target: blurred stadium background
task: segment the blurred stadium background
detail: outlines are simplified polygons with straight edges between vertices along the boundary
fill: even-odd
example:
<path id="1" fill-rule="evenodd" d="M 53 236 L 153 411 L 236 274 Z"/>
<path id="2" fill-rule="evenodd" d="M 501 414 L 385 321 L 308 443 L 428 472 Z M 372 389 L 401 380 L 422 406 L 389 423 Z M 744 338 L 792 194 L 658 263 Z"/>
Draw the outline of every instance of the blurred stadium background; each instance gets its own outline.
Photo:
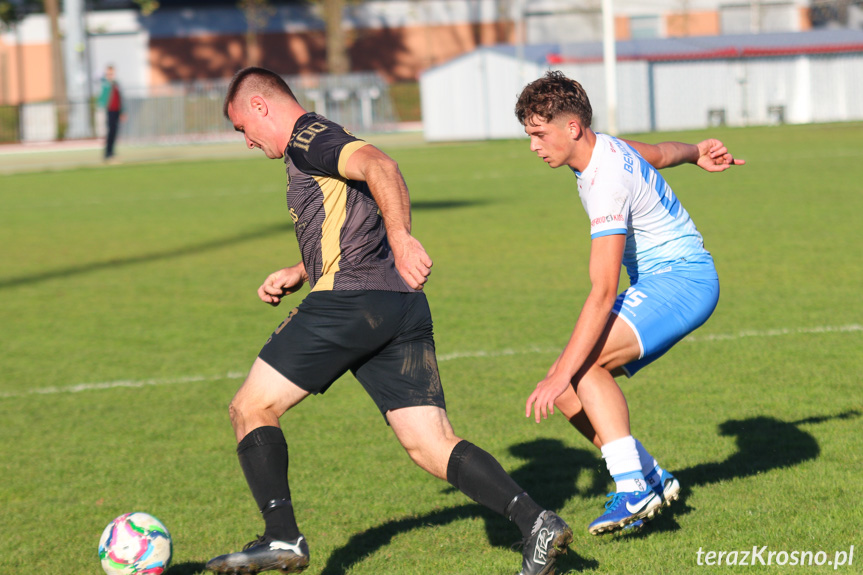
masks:
<path id="1" fill-rule="evenodd" d="M 120 146 L 222 141 L 234 136 L 221 114 L 221 100 L 231 75 L 243 65 L 262 65 L 283 74 L 306 106 L 365 134 L 421 129 L 426 141 L 518 137 L 521 131 L 511 112 L 518 89 L 550 67 L 561 69 L 585 83 L 595 106 L 596 128 L 613 133 L 695 129 L 725 124 L 731 126 L 863 120 L 863 0 L 305 0 L 235 0 L 208 2 L 193 0 L 1 0 L 0 11 L 0 144 L 94 141 L 105 132 L 95 101 L 105 65 L 114 64 L 125 99 L 126 120 L 121 127 Z M 17 149 L 0 145 L 0 155 Z"/>

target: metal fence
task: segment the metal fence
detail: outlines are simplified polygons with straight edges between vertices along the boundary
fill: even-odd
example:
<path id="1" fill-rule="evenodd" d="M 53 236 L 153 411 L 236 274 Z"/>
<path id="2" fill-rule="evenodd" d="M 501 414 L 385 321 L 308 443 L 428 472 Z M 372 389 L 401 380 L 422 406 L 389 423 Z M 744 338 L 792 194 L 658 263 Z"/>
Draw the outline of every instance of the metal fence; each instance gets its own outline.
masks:
<path id="1" fill-rule="evenodd" d="M 125 122 L 121 123 L 120 134 L 124 141 L 142 143 L 228 139 L 235 137 L 233 128 L 223 115 L 222 108 L 229 79 L 172 84 L 150 89 L 123 88 Z M 351 130 L 368 133 L 393 131 L 398 120 L 390 97 L 388 83 L 377 73 L 356 73 L 337 76 L 288 76 L 284 77 L 302 105 L 307 109 L 321 114 Z M 0 142 L 39 142 L 104 136 L 104 112 L 94 106 L 92 101 L 70 103 L 67 110 L 60 111 L 53 102 L 31 103 L 18 106 L 0 107 Z"/>

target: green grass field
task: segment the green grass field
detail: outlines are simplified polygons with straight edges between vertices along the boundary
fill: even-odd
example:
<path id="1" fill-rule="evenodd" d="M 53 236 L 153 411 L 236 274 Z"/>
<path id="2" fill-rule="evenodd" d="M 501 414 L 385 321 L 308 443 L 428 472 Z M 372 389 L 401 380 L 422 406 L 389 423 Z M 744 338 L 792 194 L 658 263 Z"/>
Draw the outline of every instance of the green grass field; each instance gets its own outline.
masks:
<path id="1" fill-rule="evenodd" d="M 548 169 L 528 151 L 527 140 L 387 148 L 399 162 L 413 194 L 414 232 L 435 260 L 428 291 L 451 420 L 458 433 L 490 451 L 539 502 L 558 511 L 574 527 L 575 540 L 557 573 L 827 573 L 831 566 L 772 566 L 699 566 L 698 552 L 751 550 L 820 552 L 828 561 L 855 546 L 854 562 L 836 571 L 863 573 L 863 435 L 863 316 L 860 214 L 863 210 L 863 124 L 714 130 L 748 166 L 714 175 L 685 165 L 664 174 L 696 222 L 717 262 L 723 289 L 718 309 L 707 324 L 648 369 L 621 383 L 631 407 L 633 432 L 684 484 L 683 499 L 638 535 L 595 538 L 585 528 L 600 513 L 611 484 L 599 454 L 558 415 L 538 425 L 524 417 L 524 401 L 566 342 L 587 291 L 588 227 L 570 171 Z M 173 575 L 199 574 L 210 556 L 238 549 L 263 528 L 238 464 L 226 407 L 259 349 L 293 304 L 274 309 L 257 301 L 255 290 L 267 274 L 299 259 L 284 200 L 284 165 L 250 154 L 248 159 L 142 164 L 0 177 L 0 455 L 0 574 L 101 574 L 96 548 L 102 529 L 114 516 L 137 509 L 159 516 L 174 536 Z M 513 574 L 520 567 L 516 528 L 412 465 L 357 382 L 347 375 L 323 397 L 312 397 L 281 419 L 290 447 L 291 483 L 298 519 L 312 549 L 311 574 Z M 643 135 L 647 141 L 702 139 L 707 133 Z"/>

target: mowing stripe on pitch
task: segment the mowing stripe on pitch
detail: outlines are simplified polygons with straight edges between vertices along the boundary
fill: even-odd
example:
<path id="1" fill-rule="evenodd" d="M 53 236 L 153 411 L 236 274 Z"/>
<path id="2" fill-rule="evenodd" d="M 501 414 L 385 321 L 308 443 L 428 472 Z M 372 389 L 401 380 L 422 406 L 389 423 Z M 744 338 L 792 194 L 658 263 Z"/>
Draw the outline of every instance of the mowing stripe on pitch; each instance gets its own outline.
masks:
<path id="1" fill-rule="evenodd" d="M 31 395 L 46 395 L 118 388 L 134 388 L 214 381 L 225 379 L 241 379 L 245 377 L 245 372 L 229 372 L 222 375 L 198 375 L 172 378 L 137 380 L 124 380 L 96 383 L 85 383 L 64 387 L 50 387 L 38 388 L 16 393 L 0 393 L 0 399 L 23 397 Z M 683 342 L 697 343 L 793 335 L 808 334 L 863 332 L 863 324 L 850 324 L 842 326 L 821 326 L 809 328 L 785 328 L 759 331 L 753 330 L 746 330 L 731 334 L 717 334 L 695 335 L 686 337 Z M 466 358 L 490 358 L 539 353 L 558 353 L 561 348 L 543 347 L 529 347 L 520 349 L 508 349 L 493 351 L 483 350 L 447 353 L 438 356 L 438 361 L 443 362 Z"/>

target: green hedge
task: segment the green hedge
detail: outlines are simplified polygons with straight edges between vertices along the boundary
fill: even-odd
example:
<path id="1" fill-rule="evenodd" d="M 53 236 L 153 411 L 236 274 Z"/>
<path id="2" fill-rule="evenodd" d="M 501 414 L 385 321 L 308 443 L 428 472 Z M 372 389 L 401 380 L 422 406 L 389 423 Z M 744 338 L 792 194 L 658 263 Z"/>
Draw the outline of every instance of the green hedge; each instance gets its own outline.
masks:
<path id="1" fill-rule="evenodd" d="M 18 106 L 0 106 L 0 143 L 18 142 L 20 140 L 19 129 L 19 118 L 20 114 Z"/>
<path id="2" fill-rule="evenodd" d="M 403 122 L 414 122 L 421 121 L 420 97 L 419 82 L 398 82 L 390 85 L 390 94 L 398 119 Z"/>

